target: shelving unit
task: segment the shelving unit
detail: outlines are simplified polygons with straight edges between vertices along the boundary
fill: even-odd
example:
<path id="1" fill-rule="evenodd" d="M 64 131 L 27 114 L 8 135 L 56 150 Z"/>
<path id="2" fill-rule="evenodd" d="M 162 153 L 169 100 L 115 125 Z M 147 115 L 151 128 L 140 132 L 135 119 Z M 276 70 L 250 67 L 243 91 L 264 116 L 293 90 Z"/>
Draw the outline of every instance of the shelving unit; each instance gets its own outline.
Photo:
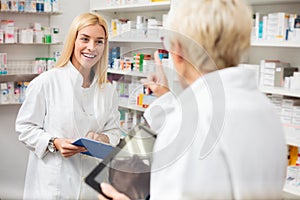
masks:
<path id="1" fill-rule="evenodd" d="M 108 71 L 107 69 L 108 73 L 116 74 L 125 75 L 139 77 L 147 77 L 147 74 L 139 72 L 133 71 L 118 70 L 112 69 L 108 69 Z"/>
<path id="2" fill-rule="evenodd" d="M 291 66 L 299 68 L 300 64 L 300 59 L 298 55 L 300 54 L 300 41 L 274 41 L 252 40 L 251 43 L 251 49 L 249 55 L 249 63 L 254 64 L 259 64 L 260 60 L 267 59 L 281 60 L 285 62 L 289 62 Z M 273 12 L 280 12 L 295 13 L 299 14 L 300 4 L 300 0 L 247 0 L 249 4 L 251 4 L 253 9 L 253 13 L 258 12 L 265 14 Z M 300 126 L 289 124 L 283 124 L 284 131 L 287 145 L 290 145 L 300 147 Z M 274 87 L 260 87 L 259 90 L 267 94 L 274 94 L 296 98 L 300 98 L 300 90 L 294 90 L 282 88 Z M 284 188 L 284 196 L 288 199 L 300 199 L 300 188 L 292 185 L 286 184 Z"/>
<path id="3" fill-rule="evenodd" d="M 115 6 L 111 5 L 107 5 L 107 0 L 90 0 L 90 11 L 99 13 L 105 18 L 109 25 L 113 19 L 128 19 L 131 21 L 136 21 L 137 16 L 154 17 L 159 20 L 162 20 L 162 15 L 168 13 L 171 5 L 170 1 L 166 2 L 158 2 L 138 4 L 138 3 L 126 5 L 119 5 Z M 144 34 L 147 33 L 144 29 L 136 29 L 132 27 L 130 32 L 123 32 L 116 35 L 110 34 L 109 39 L 110 47 L 120 47 L 120 51 L 121 57 L 132 57 L 132 53 L 137 53 L 152 54 L 157 49 L 162 48 L 160 28 L 151 29 L 151 34 Z M 133 97 L 129 95 L 129 99 L 124 99 L 120 96 L 119 110 L 124 116 L 124 122 L 128 119 L 136 117 L 136 118 L 131 121 L 138 121 L 138 119 L 146 109 L 140 106 L 132 105 L 134 101 L 129 104 L 127 102 Z M 147 77 L 148 74 L 135 71 L 117 70 L 108 68 L 108 72 L 113 80 L 119 80 L 120 83 L 127 84 L 130 80 L 135 82 L 140 79 Z M 146 71 L 152 71 L 148 70 L 143 69 Z"/>
<path id="4" fill-rule="evenodd" d="M 127 5 L 111 6 L 106 5 L 106 2 L 102 3 L 102 6 L 98 5 L 100 4 L 100 1 L 96 2 L 95 0 L 91 0 L 90 3 L 91 10 L 95 12 L 105 12 L 109 13 L 124 12 L 144 12 L 155 11 L 161 11 L 168 10 L 170 7 L 170 2 L 156 2 L 145 4 L 131 4 Z"/>
<path id="5" fill-rule="evenodd" d="M 11 75 L 7 74 L 9 75 L 0 75 L 0 83 L 11 82 L 28 81 L 30 81 L 39 75 L 40 74 L 23 74 Z"/>
<path id="6" fill-rule="evenodd" d="M 104 16 L 109 24 L 112 19 L 126 18 L 132 20 L 130 21 L 135 21 L 138 15 L 151 17 L 151 15 L 159 19 L 162 17 L 162 14 L 167 14 L 169 10 L 171 5 L 170 1 L 166 2 L 156 2 L 139 4 L 117 5 L 107 5 L 107 0 L 90 0 L 90 11 L 97 12 Z M 161 48 L 161 40 L 158 33 L 158 37 L 145 38 L 133 37 L 129 36 L 134 32 L 123 34 L 118 35 L 110 36 L 109 41 L 111 47 L 120 46 L 131 50 L 140 49 L 151 46 L 154 49 Z M 124 71 L 120 70 L 108 69 L 108 74 L 115 74 L 125 76 L 131 76 L 139 78 L 147 77 L 147 74 L 142 73 L 133 71 Z M 121 103 L 119 105 L 120 109 L 132 110 L 133 111 L 144 112 L 145 108 L 137 106 Z M 121 51 L 121 56 L 123 53 L 121 49 Z"/>
<path id="7" fill-rule="evenodd" d="M 295 195 L 300 196 L 300 190 L 295 188 L 296 187 L 286 184 L 284 187 L 284 192 L 286 192 L 290 194 L 294 194 Z M 291 199 L 296 199 L 292 197 Z"/>
<path id="8" fill-rule="evenodd" d="M 0 48 L 1 52 L 5 52 L 8 53 L 8 60 L 12 60 L 12 56 L 14 60 L 34 60 L 34 57 L 53 57 L 50 53 L 50 46 L 55 45 L 62 45 L 62 41 L 57 43 L 52 43 L 48 44 L 42 43 L 1 43 Z M 17 11 L 0 11 L 0 20 L 10 19 L 14 20 L 14 26 L 18 28 L 22 28 L 29 27 L 32 23 L 36 22 L 41 23 L 42 26 L 51 26 L 51 16 L 57 16 L 62 14 L 62 12 L 25 12 Z M 22 48 L 16 48 L 16 46 L 20 46 Z M 5 50 L 1 50 L 4 46 Z M 36 48 L 37 46 L 42 48 Z M 32 59 L 32 54 L 34 56 Z"/>
<path id="9" fill-rule="evenodd" d="M 145 15 L 154 16 L 158 14 L 165 13 L 167 13 L 170 8 L 171 4 L 170 1 L 166 2 L 155 2 L 143 4 L 133 4 L 123 5 L 111 6 L 106 4 L 108 3 L 104 0 L 90 0 L 90 10 L 94 12 L 98 12 L 106 18 L 109 23 L 111 19 L 122 17 L 131 19 L 134 21 L 136 16 L 139 15 Z M 161 43 L 160 37 L 156 38 L 144 38 L 138 39 L 134 38 L 122 37 L 122 34 L 117 36 L 112 37 L 108 40 L 111 42 L 115 42 L 138 43 Z"/>
<path id="10" fill-rule="evenodd" d="M 247 2 L 251 5 L 270 5 L 275 4 L 290 3 L 299 3 L 299 1 L 297 0 L 289 0 L 283 1 L 285 0 L 246 0 L 246 2 Z"/>
<path id="11" fill-rule="evenodd" d="M 8 14 L 17 14 L 24 15 L 22 14 L 29 15 L 48 15 L 46 16 L 55 15 L 60 15 L 63 13 L 59 12 L 31 12 L 21 11 L 23 12 L 19 11 L 6 11 L 0 10 L 0 15 L 1 13 Z"/>
<path id="12" fill-rule="evenodd" d="M 291 124 L 283 124 L 283 128 L 285 133 L 286 139 L 287 144 L 290 145 L 300 147 L 300 126 L 296 126 Z M 275 94 L 284 96 L 300 98 L 300 90 L 292 90 L 283 88 L 265 87 L 261 87 L 260 90 L 261 91 L 264 93 L 269 94 Z M 299 190 L 297 195 L 300 195 L 300 191 Z"/>
<path id="13" fill-rule="evenodd" d="M 251 41 L 251 46 L 256 47 L 281 47 L 296 48 L 300 48 L 300 41 L 295 42 L 291 41 L 268 41 L 258 40 L 256 41 Z"/>
<path id="14" fill-rule="evenodd" d="M 276 94 L 286 96 L 295 97 L 300 98 L 300 90 L 294 90 L 282 88 L 276 87 L 260 87 L 260 91 L 262 91 L 264 93 Z"/>
<path id="15" fill-rule="evenodd" d="M 296 126 L 291 124 L 283 124 L 284 132 L 285 132 L 286 140 L 287 144 L 290 145 L 300 147 L 300 126 Z M 300 90 L 292 90 L 283 88 L 265 87 L 261 87 L 260 90 L 261 91 L 264 93 L 269 94 L 275 94 L 284 96 L 300 98 Z M 300 195 L 300 190 L 299 193 Z"/>
<path id="16" fill-rule="evenodd" d="M 159 43 L 160 45 L 161 41 L 160 39 L 147 39 L 149 38 L 143 39 L 129 39 L 125 37 L 115 36 L 116 37 L 112 37 L 110 40 L 110 42 L 117 42 L 122 43 L 120 42 L 127 43 Z"/>
<path id="17" fill-rule="evenodd" d="M 3 53 L 7 53 L 7 71 L 13 74 L 0 75 L 0 83 L 13 82 L 28 82 L 38 76 L 38 74 L 30 74 L 32 70 L 29 67 L 33 65 L 32 63 L 36 57 L 53 57 L 53 54 L 50 53 L 50 49 L 52 45 L 61 45 L 63 42 L 51 43 L 22 43 L 17 42 L 13 43 L 0 43 L 0 51 Z M 15 29 L 20 29 L 32 27 L 34 23 L 40 23 L 44 27 L 51 27 L 51 17 L 61 15 L 61 12 L 31 12 L 9 11 L 5 11 L 1 10 L 0 13 L 0 20 L 13 20 Z M 19 105 L 14 103 L 6 103 L 1 106 L 14 105 Z M 15 37 L 19 37 L 16 34 Z"/>
<path id="18" fill-rule="evenodd" d="M 18 105 L 18 106 L 22 104 L 20 103 L 9 103 L 5 104 L 0 104 L 0 106 L 14 106 Z"/>
<path id="19" fill-rule="evenodd" d="M 119 107 L 123 109 L 127 109 L 141 112 L 144 112 L 146 108 L 145 108 L 138 106 L 131 105 L 119 103 Z"/>
<path id="20" fill-rule="evenodd" d="M 287 144 L 290 145 L 300 147 L 300 126 L 295 126 L 288 124 L 283 124 L 284 129 L 286 137 Z M 300 190 L 299 193 L 300 195 Z"/>
<path id="21" fill-rule="evenodd" d="M 249 63 L 253 64 L 254 63 L 258 64 L 261 59 L 278 59 L 291 62 L 292 66 L 300 66 L 300 58 L 296 55 L 300 55 L 300 41 L 296 42 L 286 41 L 269 41 L 253 40 L 251 42 L 252 50 L 249 57 Z M 107 6 L 105 0 L 90 0 L 91 11 L 98 12 L 110 19 L 123 16 L 132 18 L 140 13 L 152 11 L 156 12 L 159 11 L 165 11 L 171 8 L 169 2 L 158 3 L 117 6 Z M 282 5 L 289 5 L 285 10 L 291 9 L 294 13 L 296 9 L 299 14 L 300 0 L 245 0 L 254 7 L 254 12 L 262 9 L 265 13 L 270 11 L 268 10 L 275 6 L 274 12 L 280 12 Z M 123 43 L 131 46 L 133 42 L 136 46 L 141 45 L 136 43 L 156 44 L 160 44 L 161 42 L 159 38 L 150 40 L 146 39 L 133 39 L 120 36 L 109 38 L 113 45 Z M 289 145 L 300 146 L 300 127 L 295 127 L 288 124 L 283 125 L 286 136 L 287 144 Z M 264 87 L 259 89 L 265 93 L 276 94 L 293 97 L 300 98 L 300 91 L 296 91 L 279 88 Z M 287 185 L 284 190 L 285 192 L 300 196 L 300 189 Z M 144 108 L 133 106 L 129 106 L 126 104 L 119 104 L 119 108 L 135 110 L 143 112 Z M 108 70 L 110 71 L 107 72 L 112 73 L 126 75 L 132 75 L 128 73 Z"/>
<path id="22" fill-rule="evenodd" d="M 61 45 L 64 43 L 60 42 L 58 43 L 48 43 L 50 44 L 46 43 L 1 43 L 0 46 L 14 46 L 18 45 L 23 46 L 21 45 L 28 46 L 33 46 L 31 45 L 36 46 L 46 46 L 57 45 Z"/>

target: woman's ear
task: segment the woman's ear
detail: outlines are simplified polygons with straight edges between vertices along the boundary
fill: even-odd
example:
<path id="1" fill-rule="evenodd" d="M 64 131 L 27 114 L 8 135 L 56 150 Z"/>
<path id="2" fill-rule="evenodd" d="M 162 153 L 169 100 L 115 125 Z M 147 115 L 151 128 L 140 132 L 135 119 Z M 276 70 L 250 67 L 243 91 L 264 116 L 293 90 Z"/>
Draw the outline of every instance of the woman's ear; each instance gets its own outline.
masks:
<path id="1" fill-rule="evenodd" d="M 171 52 L 174 63 L 175 62 L 179 64 L 183 62 L 184 61 L 182 48 L 181 44 L 177 41 L 173 43 L 172 48 L 173 51 Z"/>

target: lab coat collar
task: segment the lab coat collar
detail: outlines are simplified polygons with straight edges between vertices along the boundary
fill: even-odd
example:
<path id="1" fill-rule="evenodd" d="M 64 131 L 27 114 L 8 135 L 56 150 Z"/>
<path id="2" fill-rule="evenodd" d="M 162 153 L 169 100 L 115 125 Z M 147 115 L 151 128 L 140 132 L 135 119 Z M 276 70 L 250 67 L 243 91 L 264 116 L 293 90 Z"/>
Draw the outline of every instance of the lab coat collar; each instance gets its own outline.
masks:
<path id="1" fill-rule="evenodd" d="M 72 84 L 75 85 L 75 83 L 79 83 L 82 84 L 83 82 L 83 78 L 79 71 L 77 69 L 71 62 L 72 61 L 69 61 L 66 67 L 66 69 L 71 78 Z M 97 82 L 97 78 L 95 77 L 94 77 L 92 82 L 89 88 L 92 88 L 94 87 L 94 86 Z M 88 88 L 84 88 L 84 89 L 88 89 Z"/>

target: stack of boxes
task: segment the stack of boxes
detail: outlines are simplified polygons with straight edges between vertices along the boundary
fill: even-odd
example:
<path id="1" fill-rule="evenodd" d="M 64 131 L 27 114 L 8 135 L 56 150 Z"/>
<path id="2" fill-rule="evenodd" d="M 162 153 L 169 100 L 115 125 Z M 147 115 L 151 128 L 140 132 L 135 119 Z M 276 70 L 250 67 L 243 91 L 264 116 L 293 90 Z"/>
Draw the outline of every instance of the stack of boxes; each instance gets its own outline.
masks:
<path id="1" fill-rule="evenodd" d="M 282 41 L 286 39 L 286 33 L 288 29 L 289 14 L 282 12 L 278 12 L 276 13 L 269 13 L 266 19 L 265 18 L 265 22 L 267 22 L 265 30 L 267 31 L 266 36 L 267 40 L 277 40 Z"/>
<path id="2" fill-rule="evenodd" d="M 288 97 L 280 95 L 273 94 L 268 96 L 274 105 L 275 105 L 277 112 L 281 119 L 281 121 L 283 124 L 291 126 L 299 129 L 300 125 L 300 99 L 298 98 Z"/>
<path id="3" fill-rule="evenodd" d="M 3 11 L 8 11 L 27 12 L 59 12 L 59 0 L 1 0 L 0 9 Z"/>
<path id="4" fill-rule="evenodd" d="M 285 77 L 289 77 L 293 75 L 294 72 L 298 71 L 298 68 L 294 67 L 291 67 L 289 63 L 283 62 L 279 60 L 261 60 L 260 67 L 260 86 L 282 87 L 284 86 L 284 81 Z"/>
<path id="5" fill-rule="evenodd" d="M 153 72 L 155 68 L 155 64 L 152 58 L 151 54 L 141 53 L 133 53 L 132 56 L 121 56 L 121 48 L 119 47 L 112 47 L 109 52 L 108 67 L 116 70 L 131 71 L 140 72 L 146 74 Z M 165 59 L 167 54 L 163 54 Z M 123 51 L 124 53 L 124 48 Z"/>
<path id="6" fill-rule="evenodd" d="M 117 38 L 134 39 L 140 39 L 159 40 L 159 39 L 163 34 L 162 26 L 166 24 L 167 17 L 167 13 L 162 15 L 162 20 L 159 20 L 152 16 L 148 17 L 149 16 L 143 16 L 139 15 L 137 16 L 135 21 L 131 19 L 121 18 L 123 19 L 112 19 L 111 22 L 110 32 L 110 36 Z"/>
<path id="7" fill-rule="evenodd" d="M 51 28 L 47 28 L 42 29 L 41 24 L 36 23 L 30 28 L 19 29 L 15 25 L 14 20 L 8 19 L 1 19 L 0 36 L 0 43 L 5 43 L 9 44 L 14 43 L 52 43 L 51 38 L 53 36 L 55 36 L 55 41 L 56 43 L 60 42 L 59 33 L 59 29 L 56 27 Z M 4 0 L 0 0 L 0 11 L 17 12 L 59 12 L 59 0 Z"/>
<path id="8" fill-rule="evenodd" d="M 300 111 L 299 113 L 300 107 L 300 99 L 298 98 L 287 97 L 283 97 L 282 102 L 281 117 L 283 125 L 284 124 L 291 124 L 296 126 L 300 126 Z"/>
<path id="9" fill-rule="evenodd" d="M 279 41 L 286 41 L 284 40 L 293 41 L 300 41 L 300 16 L 296 14 L 291 14 L 283 12 L 277 12 L 275 13 L 270 13 L 264 16 L 263 16 L 259 13 L 255 13 L 254 18 L 254 23 L 252 38 L 255 40 Z"/>
<path id="10" fill-rule="evenodd" d="M 30 28 L 26 28 L 18 29 L 15 25 L 14 20 L 1 20 L 0 33 L 0 43 L 4 43 L 8 44 L 17 43 L 30 44 L 35 43 L 39 44 L 43 43 L 50 44 L 54 42 L 58 43 L 59 42 L 60 42 L 59 30 L 57 27 L 53 28 L 48 27 L 44 27 L 39 23 L 34 23 L 30 25 Z M 52 37 L 56 39 L 52 41 Z"/>
<path id="11" fill-rule="evenodd" d="M 17 41 L 17 37 L 15 33 L 15 31 L 14 20 L 1 20 L 0 38 L 0 43 L 15 43 Z"/>

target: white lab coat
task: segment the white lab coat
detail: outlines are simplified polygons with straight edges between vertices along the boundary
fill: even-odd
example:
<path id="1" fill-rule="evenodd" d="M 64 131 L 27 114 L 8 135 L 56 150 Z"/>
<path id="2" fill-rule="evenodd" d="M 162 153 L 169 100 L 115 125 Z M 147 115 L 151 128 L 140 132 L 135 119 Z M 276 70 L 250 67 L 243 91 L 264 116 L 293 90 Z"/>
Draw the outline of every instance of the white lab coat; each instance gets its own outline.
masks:
<path id="1" fill-rule="evenodd" d="M 152 128 L 159 134 L 154 147 L 150 194 L 151 199 L 169 199 L 173 200 L 212 199 L 280 199 L 285 179 L 287 163 L 287 149 L 281 124 L 274 107 L 263 93 L 258 91 L 255 81 L 254 74 L 251 70 L 238 67 L 232 67 L 208 74 L 200 78 L 178 96 L 168 93 L 159 98 L 143 113 Z"/>
<path id="2" fill-rule="evenodd" d="M 109 138 L 112 145 L 118 144 L 120 136 L 119 130 L 117 130 L 119 123 L 118 100 L 114 86 L 110 84 L 105 84 L 100 90 L 95 79 L 89 88 L 81 88 L 83 79 L 78 70 L 69 62 L 67 66 L 53 69 L 40 75 L 31 82 L 28 87 L 25 100 L 19 111 L 16 121 L 16 131 L 19 136 L 19 140 L 24 143 L 30 151 L 27 169 L 24 192 L 24 199 L 97 199 L 97 193 L 87 185 L 85 184 L 83 179 L 100 161 L 96 159 L 82 154 L 77 154 L 69 158 L 62 157 L 59 152 L 52 153 L 47 150 L 48 141 L 52 137 L 67 138 L 76 139 L 84 136 L 90 131 L 97 131 L 101 133 L 105 133 Z"/>

